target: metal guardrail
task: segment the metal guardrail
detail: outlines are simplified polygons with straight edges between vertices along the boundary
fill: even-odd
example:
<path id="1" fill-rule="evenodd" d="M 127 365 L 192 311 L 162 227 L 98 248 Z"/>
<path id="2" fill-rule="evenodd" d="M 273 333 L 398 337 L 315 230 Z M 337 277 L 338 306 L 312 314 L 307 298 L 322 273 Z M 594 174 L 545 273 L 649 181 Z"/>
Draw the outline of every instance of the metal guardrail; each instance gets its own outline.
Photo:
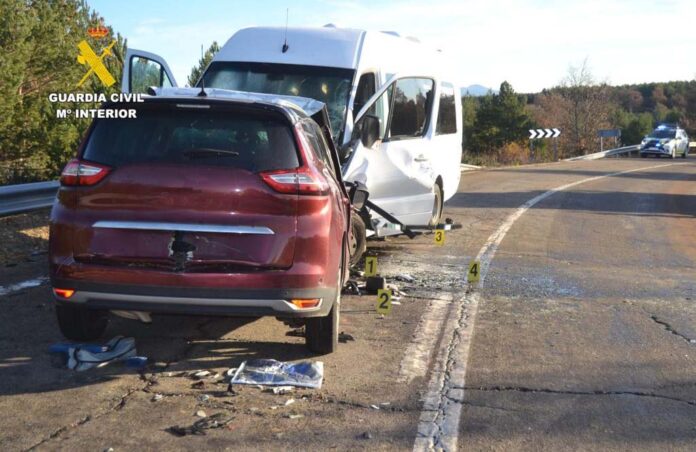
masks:
<path id="1" fill-rule="evenodd" d="M 639 151 L 640 145 L 631 145 L 633 146 L 628 146 L 595 153 L 576 157 L 566 159 L 563 161 L 593 160 L 632 152 Z"/>
<path id="2" fill-rule="evenodd" d="M 11 215 L 30 211 L 51 206 L 56 195 L 59 185 L 59 181 L 51 181 L 47 182 L 42 182 L 14 185 L 4 186 L 0 187 L 0 216 Z"/>

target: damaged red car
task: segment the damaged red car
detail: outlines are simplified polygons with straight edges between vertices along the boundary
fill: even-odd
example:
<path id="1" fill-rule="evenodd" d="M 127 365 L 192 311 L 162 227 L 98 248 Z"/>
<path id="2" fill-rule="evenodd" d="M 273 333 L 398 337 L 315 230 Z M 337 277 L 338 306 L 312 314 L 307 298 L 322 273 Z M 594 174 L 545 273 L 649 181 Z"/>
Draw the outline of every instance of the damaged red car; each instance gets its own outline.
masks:
<path id="1" fill-rule="evenodd" d="M 76 156 L 62 171 L 60 188 L 50 218 L 50 272 L 59 327 L 67 338 L 80 341 L 98 339 L 106 329 L 111 310 L 146 319 L 151 313 L 192 315 L 271 316 L 304 324 L 307 346 L 316 353 L 332 353 L 337 345 L 341 290 L 348 273 L 351 203 L 343 182 L 325 105 L 308 99 L 226 92 L 172 89 L 132 104 L 107 104 L 103 108 L 136 109 L 136 119 L 95 119 Z"/>

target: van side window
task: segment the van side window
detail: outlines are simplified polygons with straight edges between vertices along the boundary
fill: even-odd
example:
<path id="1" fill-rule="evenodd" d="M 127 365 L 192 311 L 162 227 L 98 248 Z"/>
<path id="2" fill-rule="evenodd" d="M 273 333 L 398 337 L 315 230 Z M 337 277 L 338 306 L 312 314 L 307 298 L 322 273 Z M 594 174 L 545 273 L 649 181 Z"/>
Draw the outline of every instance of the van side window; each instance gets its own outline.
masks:
<path id="1" fill-rule="evenodd" d="M 376 93 L 375 74 L 369 72 L 361 75 L 359 81 L 353 106 L 353 113 L 354 115 L 358 113 L 369 99 Z"/>
<path id="2" fill-rule="evenodd" d="M 433 85 L 433 80 L 422 78 L 406 78 L 398 80 L 395 84 L 395 88 L 392 115 L 390 120 L 389 133 L 390 139 L 395 139 L 416 137 L 424 135 L 428 124 L 428 118 L 432 109 Z"/>
<path id="3" fill-rule="evenodd" d="M 446 83 L 441 84 L 440 100 L 437 118 L 436 129 L 436 135 L 452 134 L 457 132 L 456 120 L 455 97 L 455 93 L 453 85 Z"/>

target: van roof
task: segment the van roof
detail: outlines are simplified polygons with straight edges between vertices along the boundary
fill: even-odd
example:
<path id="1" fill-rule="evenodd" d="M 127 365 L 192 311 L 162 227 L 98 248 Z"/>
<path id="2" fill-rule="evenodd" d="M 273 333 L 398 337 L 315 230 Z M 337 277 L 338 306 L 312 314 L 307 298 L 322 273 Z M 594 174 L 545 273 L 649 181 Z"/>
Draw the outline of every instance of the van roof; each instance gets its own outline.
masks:
<path id="1" fill-rule="evenodd" d="M 357 63 L 359 49 L 365 30 L 328 27 L 317 28 L 301 27 L 286 28 L 282 27 L 252 27 L 242 29 L 235 33 L 214 57 L 213 61 L 275 62 L 289 64 L 345 68 L 354 68 Z M 287 49 L 283 51 L 286 41 Z"/>

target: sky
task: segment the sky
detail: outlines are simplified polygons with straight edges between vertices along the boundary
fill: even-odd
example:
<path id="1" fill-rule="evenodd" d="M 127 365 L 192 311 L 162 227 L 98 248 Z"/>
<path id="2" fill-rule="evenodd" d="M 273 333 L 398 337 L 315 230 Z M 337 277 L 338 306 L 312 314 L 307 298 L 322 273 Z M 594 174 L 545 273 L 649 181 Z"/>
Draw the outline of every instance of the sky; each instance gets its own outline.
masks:
<path id="1" fill-rule="evenodd" d="M 104 16 L 105 22 L 128 39 L 128 47 L 152 52 L 162 56 L 170 66 L 179 85 L 183 86 L 190 71 L 200 58 L 202 44 L 206 49 L 214 40 L 222 45 L 240 28 L 257 25 L 284 26 L 289 7 L 289 26 L 321 26 L 330 22 L 340 27 L 396 31 L 405 36 L 415 36 L 424 43 L 442 50 L 452 64 L 462 86 L 477 84 L 495 88 L 507 80 L 517 92 L 534 92 L 557 85 L 567 74 L 570 66 L 580 66 L 586 61 L 597 81 L 618 85 L 632 83 L 696 79 L 696 59 L 691 56 L 696 49 L 696 34 L 690 22 L 696 17 L 696 0 L 463 0 L 395 1 L 373 0 L 362 1 L 332 0 L 259 1 L 207 0 L 203 2 L 168 0 L 87 0 L 88 4 Z"/>

